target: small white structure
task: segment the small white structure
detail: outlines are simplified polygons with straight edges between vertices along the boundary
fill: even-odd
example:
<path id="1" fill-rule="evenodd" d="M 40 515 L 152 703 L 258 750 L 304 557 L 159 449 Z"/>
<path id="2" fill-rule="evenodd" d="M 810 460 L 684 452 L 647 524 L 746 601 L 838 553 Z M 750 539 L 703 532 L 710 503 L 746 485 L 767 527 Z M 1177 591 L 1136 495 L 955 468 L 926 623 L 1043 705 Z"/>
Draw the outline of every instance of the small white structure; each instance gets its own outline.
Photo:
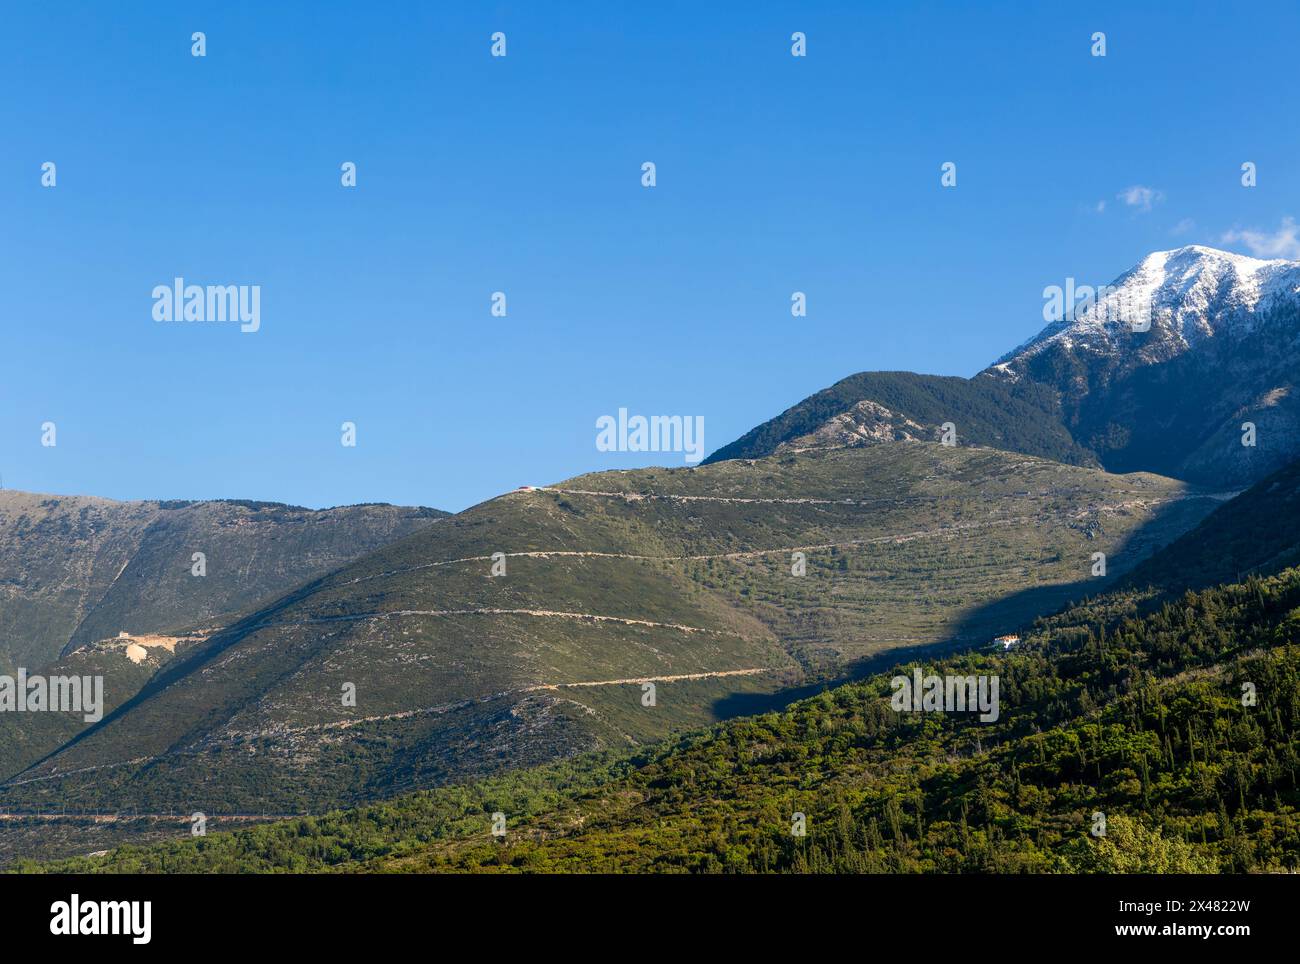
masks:
<path id="1" fill-rule="evenodd" d="M 1021 638 L 1017 635 L 1003 635 L 996 637 L 993 641 L 993 647 L 996 648 L 1000 646 L 1002 650 L 1006 651 L 1015 647 L 1021 642 Z"/>

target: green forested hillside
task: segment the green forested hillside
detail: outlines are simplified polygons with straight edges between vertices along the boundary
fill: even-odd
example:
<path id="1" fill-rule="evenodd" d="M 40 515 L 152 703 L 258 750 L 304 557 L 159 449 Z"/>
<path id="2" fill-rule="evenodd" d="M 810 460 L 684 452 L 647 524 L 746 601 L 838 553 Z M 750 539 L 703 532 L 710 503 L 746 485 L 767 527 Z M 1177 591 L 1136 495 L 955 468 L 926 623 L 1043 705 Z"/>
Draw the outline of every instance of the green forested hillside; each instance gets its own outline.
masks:
<path id="1" fill-rule="evenodd" d="M 934 432 L 928 440 L 937 440 L 937 427 L 948 421 L 956 425 L 959 444 L 984 446 L 1033 455 L 1071 464 L 1097 465 L 1091 453 L 1076 444 L 1060 419 L 1052 389 L 1030 382 L 1018 385 L 987 378 L 970 379 L 899 372 L 863 372 L 844 379 L 802 401 L 710 455 L 705 463 L 744 458 L 761 458 L 773 454 L 779 446 L 805 436 L 864 401 L 873 402 Z"/>
<path id="2" fill-rule="evenodd" d="M 1153 609 L 1149 594 L 1107 595 L 1037 622 L 1019 651 L 969 654 L 925 665 L 926 673 L 997 674 L 1001 684 L 1001 716 L 995 723 L 980 723 L 969 713 L 897 713 L 890 705 L 889 673 L 823 693 L 777 712 L 731 722 L 620 758 L 585 758 L 479 783 L 408 796 L 365 808 L 225 834 L 23 869 L 96 872 L 285 870 L 350 871 L 929 871 L 1230 872 L 1300 869 L 1300 569 L 1269 578 L 1191 593 Z M 493 812 L 507 816 L 504 839 L 490 834 Z M 806 815 L 806 836 L 791 833 L 794 813 Z M 1105 835 L 1094 835 L 1099 813 L 1105 816 Z"/>

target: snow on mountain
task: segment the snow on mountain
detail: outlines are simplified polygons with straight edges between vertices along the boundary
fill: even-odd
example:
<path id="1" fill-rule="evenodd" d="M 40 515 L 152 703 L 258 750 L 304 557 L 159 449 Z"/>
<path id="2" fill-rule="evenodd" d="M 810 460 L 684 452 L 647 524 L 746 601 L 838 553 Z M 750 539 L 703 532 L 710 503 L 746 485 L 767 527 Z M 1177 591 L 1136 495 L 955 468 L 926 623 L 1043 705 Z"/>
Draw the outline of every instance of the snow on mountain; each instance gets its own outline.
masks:
<path id="1" fill-rule="evenodd" d="M 998 360 L 989 371 L 1015 378 L 1027 360 L 1053 346 L 1077 354 L 1110 354 L 1146 320 L 1158 334 L 1164 335 L 1165 356 L 1191 348 L 1203 340 L 1227 333 L 1240 334 L 1253 330 L 1257 320 L 1278 308 L 1300 302 L 1300 261 L 1258 259 L 1199 245 L 1150 253 L 1139 264 L 1108 285 L 1100 286 L 1095 297 L 1075 298 L 1075 306 L 1064 305 L 1063 319 L 1053 322 L 1034 337 Z"/>
<path id="2" fill-rule="evenodd" d="M 1300 456 L 1300 262 L 1258 259 L 1195 245 L 1148 255 L 1135 268 L 1094 292 L 1068 279 L 1064 289 L 1046 289 L 1047 308 L 1059 308 L 1064 316 L 981 374 L 1020 391 L 1032 383 L 1049 389 L 1057 399 L 1059 416 L 1076 443 L 1090 450 L 1111 472 L 1153 471 L 1202 484 L 1224 487 L 1249 484 Z"/>

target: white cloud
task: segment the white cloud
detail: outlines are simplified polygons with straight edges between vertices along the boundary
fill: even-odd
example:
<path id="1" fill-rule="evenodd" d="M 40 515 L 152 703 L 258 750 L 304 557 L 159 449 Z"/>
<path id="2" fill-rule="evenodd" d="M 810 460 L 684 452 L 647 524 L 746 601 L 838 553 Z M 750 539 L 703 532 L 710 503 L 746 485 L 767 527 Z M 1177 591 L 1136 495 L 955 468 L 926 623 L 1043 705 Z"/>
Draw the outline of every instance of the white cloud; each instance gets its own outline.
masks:
<path id="1" fill-rule="evenodd" d="M 1095 209 L 1096 213 L 1101 214 L 1105 212 L 1106 204 L 1106 200 L 1099 200 L 1096 205 Z"/>
<path id="2" fill-rule="evenodd" d="M 1195 229 L 1196 225 L 1194 220 L 1190 218 L 1182 218 L 1171 230 L 1171 234 L 1176 235 L 1183 235 L 1188 233 Z"/>
<path id="3" fill-rule="evenodd" d="M 1127 206 L 1137 208 L 1144 213 L 1150 211 L 1154 205 L 1164 200 L 1164 191 L 1141 185 L 1133 185 L 1123 190 L 1117 195 L 1117 199 L 1123 202 Z"/>
<path id="4" fill-rule="evenodd" d="M 1222 241 L 1226 243 L 1239 242 L 1247 247 L 1253 255 L 1266 258 L 1283 258 L 1293 260 L 1300 260 L 1300 227 L 1291 216 L 1283 218 L 1280 227 L 1274 232 L 1245 229 L 1228 231 L 1222 237 Z"/>

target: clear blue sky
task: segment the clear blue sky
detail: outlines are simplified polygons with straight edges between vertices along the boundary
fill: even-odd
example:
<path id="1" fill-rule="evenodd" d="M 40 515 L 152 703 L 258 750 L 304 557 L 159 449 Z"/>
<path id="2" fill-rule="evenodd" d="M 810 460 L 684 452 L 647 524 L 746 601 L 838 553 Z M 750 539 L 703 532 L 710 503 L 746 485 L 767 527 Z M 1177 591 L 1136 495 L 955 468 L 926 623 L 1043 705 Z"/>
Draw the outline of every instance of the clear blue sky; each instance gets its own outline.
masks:
<path id="1" fill-rule="evenodd" d="M 1087 13 L 1060 4 L 670 3 L 8 3 L 0 32 L 0 286 L 0 469 L 6 488 L 127 498 L 251 497 L 316 506 L 378 500 L 459 509 L 523 483 L 547 483 L 592 469 L 682 463 L 681 456 L 598 453 L 595 419 L 616 412 L 704 415 L 708 451 L 845 375 L 875 368 L 971 375 L 1040 328 L 1044 285 L 1107 282 L 1149 251 L 1202 242 L 1251 253 L 1249 242 L 1222 243 L 1233 229 L 1271 234 L 1300 211 L 1300 125 L 1294 120 L 1296 4 L 1091 4 Z M 151 290 L 179 275 L 194 283 L 262 285 L 262 331 L 153 322 Z M 1152 189 L 1149 211 L 1118 196 L 1134 185 Z M 808 293 L 809 317 L 790 317 L 793 290 Z M 358 188 L 340 187 L 339 165 L 357 162 Z M 507 32 L 508 57 L 489 56 L 491 32 Z M 358 423 L 357 448 L 338 444 L 342 421 Z M 508 294 L 508 318 L 490 317 L 492 291 Z M 1259 187 L 1240 187 L 1240 164 L 1258 164 Z M 939 166 L 957 162 L 958 187 L 941 189 Z M 640 164 L 657 163 L 658 187 L 640 187 Z M 40 187 L 42 162 L 57 163 L 58 187 Z M 789 55 L 794 30 L 808 34 L 808 57 Z M 1090 36 L 1107 32 L 1107 58 L 1090 57 Z M 57 423 L 58 447 L 40 446 L 42 422 Z M 190 56 L 193 31 L 207 33 L 207 58 Z"/>

